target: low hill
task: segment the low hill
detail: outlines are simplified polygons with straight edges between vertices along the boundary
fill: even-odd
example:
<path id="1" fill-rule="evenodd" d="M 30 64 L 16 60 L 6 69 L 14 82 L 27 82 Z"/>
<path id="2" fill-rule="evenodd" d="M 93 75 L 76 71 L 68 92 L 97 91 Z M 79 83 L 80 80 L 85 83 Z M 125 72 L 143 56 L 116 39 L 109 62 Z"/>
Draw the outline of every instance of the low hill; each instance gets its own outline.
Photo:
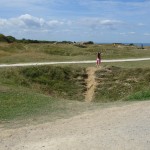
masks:
<path id="1" fill-rule="evenodd" d="M 16 39 L 12 36 L 6 36 L 2 34 L 0 34 L 0 42 L 5 42 L 10 43 L 16 41 Z"/>

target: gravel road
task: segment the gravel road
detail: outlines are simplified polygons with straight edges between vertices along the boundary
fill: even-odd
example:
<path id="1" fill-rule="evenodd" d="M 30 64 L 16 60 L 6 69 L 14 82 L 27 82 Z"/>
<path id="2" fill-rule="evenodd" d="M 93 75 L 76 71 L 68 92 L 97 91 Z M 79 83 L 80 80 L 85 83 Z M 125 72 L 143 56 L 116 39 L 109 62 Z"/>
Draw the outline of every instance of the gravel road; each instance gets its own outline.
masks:
<path id="1" fill-rule="evenodd" d="M 123 105 L 118 105 L 105 108 L 97 108 L 94 110 L 90 110 L 83 114 L 67 119 L 61 119 L 56 121 L 43 124 L 13 129 L 0 128 L 0 150 L 149 150 L 150 148 L 150 101 L 144 101 L 142 102 L 135 102 Z"/>

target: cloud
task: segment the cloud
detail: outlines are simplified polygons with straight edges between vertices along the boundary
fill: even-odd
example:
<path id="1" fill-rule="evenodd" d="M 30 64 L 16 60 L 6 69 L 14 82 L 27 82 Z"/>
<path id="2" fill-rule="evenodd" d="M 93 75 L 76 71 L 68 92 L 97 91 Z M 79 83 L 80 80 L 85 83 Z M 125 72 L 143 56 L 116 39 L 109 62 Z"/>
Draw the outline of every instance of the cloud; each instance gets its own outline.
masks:
<path id="1" fill-rule="evenodd" d="M 15 19 L 14 20 L 22 22 L 26 27 L 40 27 L 44 26 L 45 22 L 44 19 L 40 18 L 34 17 L 28 14 L 24 14 L 26 15 L 23 15 Z"/>
<path id="2" fill-rule="evenodd" d="M 6 19 L 0 19 L 0 28 L 7 28 L 32 29 L 36 29 L 41 30 L 39 29 L 45 30 L 54 29 L 52 28 L 57 28 L 61 29 L 62 28 L 66 30 L 66 29 L 70 30 L 74 28 L 88 28 L 95 29 L 102 28 L 113 29 L 117 29 L 117 27 L 122 25 L 123 23 L 122 21 L 118 20 L 105 19 L 97 18 L 88 17 L 90 18 L 84 18 L 68 20 L 64 19 L 62 20 L 54 19 L 46 20 L 42 18 L 32 16 L 28 14 L 25 14 L 20 16 L 19 17 Z"/>
<path id="3" fill-rule="evenodd" d="M 55 20 L 45 20 L 42 18 L 35 17 L 28 14 L 26 14 L 15 18 L 5 19 L 0 19 L 0 27 L 3 28 L 9 27 L 14 28 L 37 28 L 35 29 L 50 28 L 60 26 L 64 24 L 63 21 Z"/>
<path id="4" fill-rule="evenodd" d="M 98 18 L 84 18 L 80 20 L 79 23 L 80 24 L 86 27 L 95 28 L 93 29 L 100 28 L 115 29 L 117 29 L 117 27 L 123 24 L 123 22 L 119 20 L 104 19 Z"/>

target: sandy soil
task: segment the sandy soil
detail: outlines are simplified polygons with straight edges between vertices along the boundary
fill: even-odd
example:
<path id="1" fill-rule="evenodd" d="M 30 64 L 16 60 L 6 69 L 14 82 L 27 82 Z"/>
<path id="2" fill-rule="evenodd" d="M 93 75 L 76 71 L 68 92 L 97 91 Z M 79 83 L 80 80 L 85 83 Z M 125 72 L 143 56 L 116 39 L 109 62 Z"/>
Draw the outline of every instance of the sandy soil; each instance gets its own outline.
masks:
<path id="1" fill-rule="evenodd" d="M 88 77 L 86 81 L 87 86 L 87 90 L 85 94 L 85 101 L 87 102 L 91 102 L 93 100 L 94 96 L 94 94 L 96 87 L 97 84 L 95 78 L 95 71 L 99 69 L 95 67 L 88 67 L 87 70 Z"/>
<path id="2" fill-rule="evenodd" d="M 0 150 L 149 150 L 150 148 L 150 101 L 145 101 L 143 102 L 137 102 L 131 103 L 127 105 L 121 106 L 114 106 L 106 108 L 97 109 L 93 111 L 89 111 L 81 115 L 67 119 L 63 119 L 48 123 L 33 126 L 11 129 L 0 128 Z"/>

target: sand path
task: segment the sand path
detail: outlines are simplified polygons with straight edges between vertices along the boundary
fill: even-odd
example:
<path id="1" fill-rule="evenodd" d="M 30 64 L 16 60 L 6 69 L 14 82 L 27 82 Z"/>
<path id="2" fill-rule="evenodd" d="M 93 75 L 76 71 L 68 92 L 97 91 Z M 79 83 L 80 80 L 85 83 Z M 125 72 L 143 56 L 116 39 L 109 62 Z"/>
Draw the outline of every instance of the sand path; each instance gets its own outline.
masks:
<path id="1" fill-rule="evenodd" d="M 86 81 L 87 86 L 87 90 L 85 94 L 85 101 L 87 102 L 91 102 L 92 101 L 94 97 L 94 93 L 97 85 L 95 78 L 96 78 L 95 75 L 96 70 L 98 70 L 98 68 L 94 67 L 88 67 L 87 70 L 88 77 Z"/>
<path id="2" fill-rule="evenodd" d="M 64 62 L 66 61 L 62 62 L 36 62 L 26 63 L 10 64 L 0 64 L 0 68 L 13 67 L 19 67 L 32 66 L 36 66 L 47 65 L 62 64 L 85 64 L 92 63 L 96 63 L 96 60 L 89 60 L 85 61 L 68 61 Z M 102 62 L 128 62 L 141 61 L 145 61 L 150 60 L 150 58 L 135 58 L 131 59 L 117 59 L 103 60 L 102 58 Z"/>

